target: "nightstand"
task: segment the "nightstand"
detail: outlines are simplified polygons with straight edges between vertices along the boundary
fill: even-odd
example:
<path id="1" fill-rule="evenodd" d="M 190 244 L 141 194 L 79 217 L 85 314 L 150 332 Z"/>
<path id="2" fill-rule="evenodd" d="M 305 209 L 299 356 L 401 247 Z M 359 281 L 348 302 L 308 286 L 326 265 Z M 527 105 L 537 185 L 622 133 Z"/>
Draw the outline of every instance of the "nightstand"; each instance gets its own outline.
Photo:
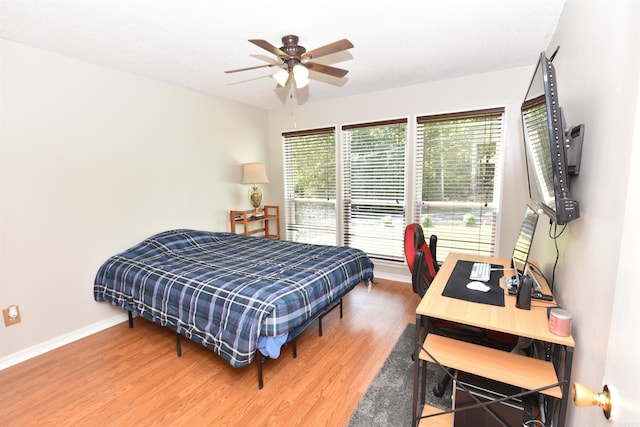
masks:
<path id="1" fill-rule="evenodd" d="M 262 210 L 258 210 L 256 214 L 256 209 L 246 210 L 230 210 L 230 220 L 231 232 L 247 235 L 261 234 L 263 238 L 280 239 L 280 225 L 279 206 L 265 205 Z"/>

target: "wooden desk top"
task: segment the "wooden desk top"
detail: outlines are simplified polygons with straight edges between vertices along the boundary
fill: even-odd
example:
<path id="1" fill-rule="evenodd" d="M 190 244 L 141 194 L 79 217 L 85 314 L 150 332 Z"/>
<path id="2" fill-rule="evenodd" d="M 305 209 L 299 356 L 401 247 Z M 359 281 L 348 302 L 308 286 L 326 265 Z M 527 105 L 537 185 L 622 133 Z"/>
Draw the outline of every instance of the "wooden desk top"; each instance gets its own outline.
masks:
<path id="1" fill-rule="evenodd" d="M 538 300 L 532 300 L 530 310 L 519 309 L 515 307 L 515 296 L 509 295 L 505 288 L 505 307 L 470 302 L 463 300 L 441 296 L 444 288 L 458 260 L 477 261 L 503 265 L 509 273 L 511 260 L 506 258 L 477 256 L 462 254 L 450 253 L 446 259 L 424 297 L 416 309 L 417 314 L 502 332 L 567 346 L 576 347 L 572 336 L 566 337 L 557 336 L 548 330 L 547 307 L 556 305 L 556 303 Z M 543 293 L 550 294 L 550 290 L 544 278 L 537 276 L 542 287 Z"/>

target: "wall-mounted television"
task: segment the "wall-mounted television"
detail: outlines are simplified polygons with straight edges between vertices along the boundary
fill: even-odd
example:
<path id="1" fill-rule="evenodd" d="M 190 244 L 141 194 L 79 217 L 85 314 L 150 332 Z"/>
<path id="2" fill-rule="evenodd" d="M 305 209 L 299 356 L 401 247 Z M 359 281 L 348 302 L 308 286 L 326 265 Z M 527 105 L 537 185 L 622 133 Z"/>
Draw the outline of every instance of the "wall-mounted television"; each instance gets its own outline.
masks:
<path id="1" fill-rule="evenodd" d="M 571 178 L 579 173 L 584 129 L 583 124 L 566 129 L 563 112 L 559 103 L 557 79 L 552 61 L 558 49 L 549 60 L 542 51 L 526 95 L 521 107 L 521 112 L 530 198 L 534 204 L 560 226 L 580 217 L 579 202 L 572 197 L 570 189 Z"/>

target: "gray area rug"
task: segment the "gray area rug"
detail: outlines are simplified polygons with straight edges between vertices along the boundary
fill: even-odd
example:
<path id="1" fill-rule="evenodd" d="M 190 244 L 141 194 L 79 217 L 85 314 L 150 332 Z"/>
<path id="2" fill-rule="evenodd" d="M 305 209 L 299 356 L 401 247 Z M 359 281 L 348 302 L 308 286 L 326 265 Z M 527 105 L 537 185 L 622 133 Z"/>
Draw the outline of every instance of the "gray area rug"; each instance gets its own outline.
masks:
<path id="1" fill-rule="evenodd" d="M 408 324 L 388 357 L 370 385 L 347 424 L 349 427 L 396 426 L 410 426 L 412 419 L 413 380 L 414 363 L 411 356 L 414 350 L 414 341 L 415 325 Z M 426 404 L 445 410 L 451 408 L 451 384 L 446 388 L 443 398 L 437 398 L 432 394 L 431 385 L 427 383 Z M 428 378 L 434 378 L 436 365 L 428 363 Z M 438 373 L 437 378 L 441 378 Z"/>

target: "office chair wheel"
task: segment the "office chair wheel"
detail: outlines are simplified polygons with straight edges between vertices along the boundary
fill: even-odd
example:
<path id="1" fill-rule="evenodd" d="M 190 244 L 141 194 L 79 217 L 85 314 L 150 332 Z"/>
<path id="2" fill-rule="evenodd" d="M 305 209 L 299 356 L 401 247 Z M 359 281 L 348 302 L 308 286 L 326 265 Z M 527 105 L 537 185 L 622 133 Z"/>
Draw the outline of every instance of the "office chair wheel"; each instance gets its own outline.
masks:
<path id="1" fill-rule="evenodd" d="M 455 373 L 455 369 L 448 368 L 448 374 L 446 373 L 444 374 L 432 389 L 434 396 L 438 397 L 442 397 L 448 384 L 450 383 L 452 377 Z"/>
<path id="2" fill-rule="evenodd" d="M 442 397 L 444 394 L 444 387 L 441 386 L 441 384 L 438 384 L 434 386 L 432 390 L 435 397 Z"/>

